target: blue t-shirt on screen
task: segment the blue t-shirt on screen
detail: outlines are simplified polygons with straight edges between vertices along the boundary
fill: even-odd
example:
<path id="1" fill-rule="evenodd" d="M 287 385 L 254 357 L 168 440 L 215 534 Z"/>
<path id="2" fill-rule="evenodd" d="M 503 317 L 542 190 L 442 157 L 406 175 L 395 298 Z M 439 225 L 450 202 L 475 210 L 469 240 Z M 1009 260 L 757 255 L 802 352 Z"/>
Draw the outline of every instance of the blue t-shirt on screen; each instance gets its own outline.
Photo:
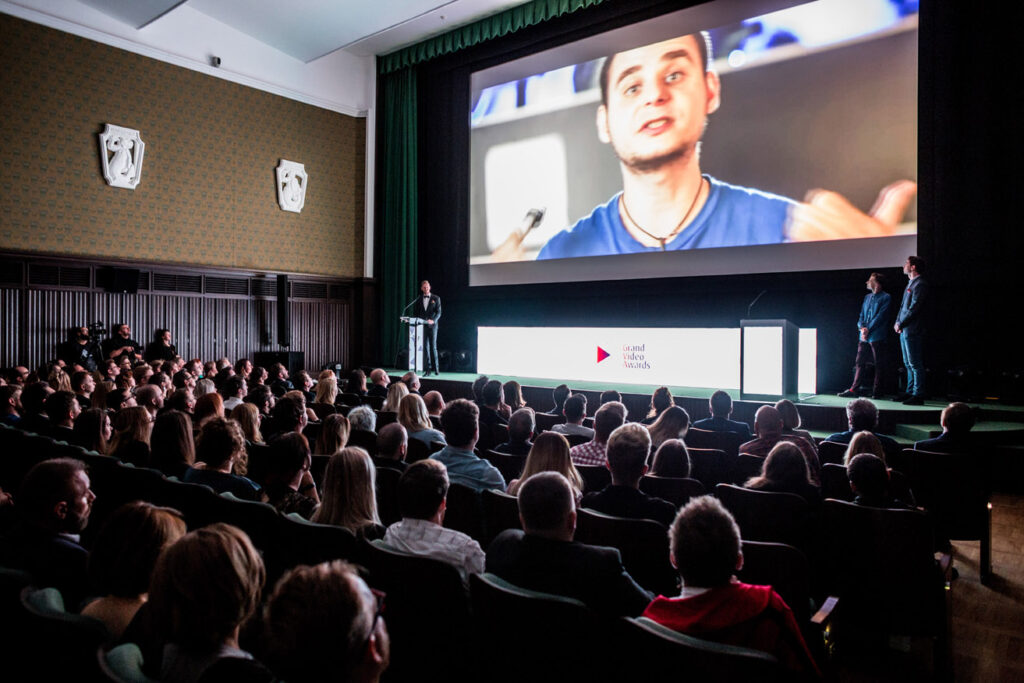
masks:
<path id="1" fill-rule="evenodd" d="M 733 247 L 780 243 L 785 241 L 785 226 L 789 209 L 795 204 L 793 200 L 757 190 L 728 184 L 705 175 L 710 185 L 709 197 L 695 219 L 678 235 L 666 245 L 666 250 L 681 250 L 722 247 Z M 537 260 L 650 252 L 662 251 L 660 247 L 646 247 L 634 239 L 623 225 L 618 208 L 621 191 L 574 225 L 551 238 L 540 251 Z"/>

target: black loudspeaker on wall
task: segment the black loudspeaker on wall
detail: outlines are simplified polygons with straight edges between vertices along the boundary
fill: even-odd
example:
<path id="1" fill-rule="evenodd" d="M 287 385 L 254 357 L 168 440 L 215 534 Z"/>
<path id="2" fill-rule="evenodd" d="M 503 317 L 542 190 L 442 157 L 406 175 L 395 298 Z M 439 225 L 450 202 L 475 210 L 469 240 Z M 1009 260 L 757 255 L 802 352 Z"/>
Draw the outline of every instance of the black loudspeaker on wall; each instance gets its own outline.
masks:
<path id="1" fill-rule="evenodd" d="M 278 327 L 277 332 L 278 344 L 282 346 L 290 346 L 290 317 L 289 294 L 289 283 L 287 274 L 279 274 L 277 277 L 277 319 Z"/>

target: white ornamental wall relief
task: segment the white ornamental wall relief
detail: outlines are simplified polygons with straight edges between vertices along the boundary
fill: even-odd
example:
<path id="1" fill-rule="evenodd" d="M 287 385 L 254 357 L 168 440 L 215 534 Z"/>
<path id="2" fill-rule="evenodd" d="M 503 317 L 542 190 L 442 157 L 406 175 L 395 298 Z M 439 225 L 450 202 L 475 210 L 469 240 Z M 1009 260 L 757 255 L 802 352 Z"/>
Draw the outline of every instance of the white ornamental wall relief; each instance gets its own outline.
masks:
<path id="1" fill-rule="evenodd" d="M 141 180 L 141 176 L 145 144 L 140 137 L 139 131 L 107 123 L 103 132 L 99 134 L 103 174 L 106 181 L 110 186 L 134 190 Z"/>
<path id="2" fill-rule="evenodd" d="M 282 210 L 299 213 L 303 209 L 308 180 L 308 176 L 304 169 L 304 164 L 281 159 L 279 165 L 276 169 L 277 189 L 277 194 L 279 205 Z"/>

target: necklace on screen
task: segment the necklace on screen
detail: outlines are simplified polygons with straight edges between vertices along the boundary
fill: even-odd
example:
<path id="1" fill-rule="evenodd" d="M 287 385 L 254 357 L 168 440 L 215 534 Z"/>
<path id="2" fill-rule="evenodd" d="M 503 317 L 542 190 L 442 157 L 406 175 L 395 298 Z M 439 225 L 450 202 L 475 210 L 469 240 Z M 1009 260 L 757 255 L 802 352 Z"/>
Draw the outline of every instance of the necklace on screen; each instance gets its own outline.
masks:
<path id="1" fill-rule="evenodd" d="M 620 199 L 623 210 L 631 225 L 643 234 L 659 243 L 662 251 L 666 251 L 666 245 L 680 233 L 685 226 L 696 205 L 704 187 L 705 179 L 703 176 L 689 208 L 677 225 L 669 234 L 663 237 L 659 237 L 649 232 L 639 225 L 631 215 L 626 204 L 624 196 Z"/>

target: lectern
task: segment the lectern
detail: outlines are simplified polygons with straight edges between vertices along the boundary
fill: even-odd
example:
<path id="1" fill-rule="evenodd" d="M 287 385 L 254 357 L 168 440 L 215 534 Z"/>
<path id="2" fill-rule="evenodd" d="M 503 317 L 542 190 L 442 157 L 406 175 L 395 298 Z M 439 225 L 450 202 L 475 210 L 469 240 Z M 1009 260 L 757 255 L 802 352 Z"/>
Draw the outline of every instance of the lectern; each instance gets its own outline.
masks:
<path id="1" fill-rule="evenodd" d="M 741 370 L 740 399 L 761 400 L 775 399 L 798 394 L 799 328 L 786 319 L 751 319 L 740 321 L 741 333 L 740 366 Z"/>
<path id="2" fill-rule="evenodd" d="M 419 317 L 401 316 L 400 321 L 408 326 L 408 369 L 412 370 L 418 373 L 423 373 L 423 351 L 424 331 L 423 327 L 427 321 Z"/>

